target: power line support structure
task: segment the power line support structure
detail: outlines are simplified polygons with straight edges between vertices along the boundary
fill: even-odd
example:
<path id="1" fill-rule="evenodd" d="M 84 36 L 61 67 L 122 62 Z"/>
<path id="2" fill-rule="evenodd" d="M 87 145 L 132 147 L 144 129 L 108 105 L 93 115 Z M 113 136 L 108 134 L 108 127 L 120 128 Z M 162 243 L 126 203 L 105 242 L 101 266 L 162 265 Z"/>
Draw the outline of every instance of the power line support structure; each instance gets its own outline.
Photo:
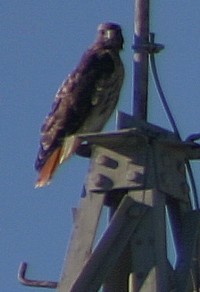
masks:
<path id="1" fill-rule="evenodd" d="M 191 159 L 200 159 L 200 146 L 191 140 L 183 142 L 177 134 L 147 122 L 148 72 L 148 60 L 150 55 L 159 51 L 163 47 L 149 41 L 149 0 L 135 0 L 134 57 L 134 83 L 133 116 L 118 112 L 117 127 L 117 132 L 81 135 L 82 141 L 87 141 L 91 148 L 90 166 L 84 195 L 80 201 L 80 206 L 73 210 L 74 224 L 70 242 L 68 248 L 60 281 L 57 286 L 57 292 L 95 292 L 101 289 L 105 292 L 164 292 L 175 291 L 180 292 L 198 291 L 199 287 L 198 271 L 199 265 L 197 254 L 200 220 L 199 211 L 192 209 L 186 175 L 185 163 Z M 94 248 L 94 240 L 101 212 L 104 205 L 108 206 L 110 210 L 110 223 Z M 176 254 L 173 269 L 168 260 L 169 252 L 166 244 L 170 242 L 166 231 L 167 221 L 171 232 L 171 238 Z"/>
<path id="2" fill-rule="evenodd" d="M 149 55 L 158 52 L 161 46 L 149 42 L 149 0 L 135 0 L 134 51 L 134 88 L 133 117 L 123 113 L 118 113 L 118 132 L 102 134 L 90 134 L 82 137 L 82 139 L 92 145 L 92 151 L 90 169 L 86 186 L 86 196 L 81 199 L 81 206 L 75 212 L 75 224 L 64 267 L 58 291 L 63 292 L 88 292 L 98 291 L 101 286 L 104 292 L 139 291 L 146 292 L 195 291 L 198 287 L 194 258 L 198 234 L 199 220 L 199 212 L 192 210 L 186 178 L 185 161 L 198 158 L 200 154 L 199 146 L 190 142 L 182 142 L 176 134 L 146 122 L 147 116 L 148 74 L 148 63 Z M 104 204 L 110 207 L 110 223 L 96 247 L 93 249 L 93 242 L 101 210 Z M 166 216 L 168 216 L 168 223 L 171 227 L 171 234 L 177 255 L 175 263 L 175 269 L 169 264 L 168 257 L 166 233 Z"/>

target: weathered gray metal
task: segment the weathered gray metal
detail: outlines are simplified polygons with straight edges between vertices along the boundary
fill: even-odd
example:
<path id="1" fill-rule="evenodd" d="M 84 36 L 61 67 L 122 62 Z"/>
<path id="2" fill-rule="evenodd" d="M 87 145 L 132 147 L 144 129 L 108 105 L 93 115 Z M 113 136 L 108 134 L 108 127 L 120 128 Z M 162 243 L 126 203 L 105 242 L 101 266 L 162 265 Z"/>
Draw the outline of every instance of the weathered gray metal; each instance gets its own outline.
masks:
<path id="1" fill-rule="evenodd" d="M 149 36 L 149 0 L 135 0 L 134 33 L 134 47 L 135 51 L 134 56 L 134 91 L 133 108 L 133 112 L 136 117 L 141 119 L 146 120 L 147 116 L 147 107 L 148 85 L 148 51 L 146 47 L 144 47 L 148 44 Z"/>
<path id="2" fill-rule="evenodd" d="M 120 207 L 111 220 L 109 225 L 102 238 L 95 249 L 91 256 L 85 265 L 82 271 L 77 280 L 70 291 L 75 292 L 79 291 L 86 292 L 98 291 L 103 282 L 105 278 L 112 270 L 117 262 L 120 255 L 123 251 L 130 237 L 137 227 L 145 213 L 148 207 L 136 203 L 132 200 L 131 196 L 124 196 L 124 198 L 120 204 Z"/>
<path id="3" fill-rule="evenodd" d="M 135 0 L 134 59 L 134 103 L 133 112 L 135 117 L 120 113 L 118 117 L 118 131 L 110 133 L 91 134 L 78 136 L 90 145 L 92 151 L 86 151 L 87 155 L 91 152 L 90 166 L 86 186 L 86 196 L 81 199 L 79 208 L 73 210 L 74 220 L 74 226 L 60 281 L 58 285 L 58 292 L 94 292 L 99 290 L 103 284 L 103 292 L 186 292 L 199 291 L 199 272 L 200 266 L 199 245 L 200 215 L 198 210 L 192 210 L 186 176 L 185 164 L 190 159 L 200 159 L 200 145 L 193 142 L 199 135 L 192 135 L 188 141 L 182 142 L 177 134 L 146 122 L 147 114 L 148 74 L 148 54 L 152 53 L 154 49 L 160 50 L 162 46 L 155 47 L 148 41 L 149 35 L 149 0 Z M 111 220 L 108 227 L 102 236 L 96 247 L 94 247 L 94 240 L 101 211 L 104 204 L 110 205 L 111 213 Z M 166 231 L 166 208 L 167 210 L 177 255 L 176 264 L 174 270 L 169 263 L 168 258 Z M 34 281 L 25 278 L 26 265 L 24 264 L 20 268 L 19 278 L 24 285 L 53 288 L 57 287 L 57 282 L 41 281 Z"/>
<path id="4" fill-rule="evenodd" d="M 63 267 L 62 276 L 59 285 L 59 292 L 63 292 L 70 291 L 71 288 L 76 279 L 81 272 L 85 263 L 86 263 L 90 256 L 92 251 L 94 239 L 95 236 L 101 210 L 103 206 L 104 198 L 105 195 L 103 193 L 97 196 L 93 193 L 89 192 L 85 198 L 81 198 L 80 205 L 77 209 L 74 210 L 74 224 L 72 233 Z"/>
<path id="5" fill-rule="evenodd" d="M 196 241 L 199 225 L 199 215 L 191 209 L 189 194 L 189 189 L 186 182 L 185 163 L 187 159 L 200 158 L 200 146 L 192 142 L 181 142 L 172 132 L 136 119 L 120 112 L 120 119 L 125 127 L 129 128 L 110 133 L 90 134 L 80 137 L 92 145 L 92 156 L 86 186 L 86 194 L 92 195 L 94 200 L 99 200 L 99 213 L 106 195 L 106 201 L 114 202 L 121 192 L 123 198 L 117 209 L 107 229 L 96 248 L 84 258 L 80 255 L 86 250 L 92 250 L 92 239 L 89 244 L 86 239 L 89 234 L 90 221 L 96 219 L 93 231 L 95 230 L 99 215 L 88 216 L 88 211 L 82 210 L 85 214 L 78 223 L 79 227 L 75 232 L 76 236 L 71 240 L 69 256 L 70 260 L 62 278 L 60 284 L 59 292 L 71 291 L 76 292 L 97 291 L 104 282 L 104 291 L 114 292 L 125 291 L 159 292 L 178 291 L 189 291 L 193 284 L 189 271 L 192 261 L 192 254 L 194 254 L 194 245 L 191 240 Z M 166 235 L 166 221 L 165 208 L 168 207 L 170 212 L 172 200 L 175 203 L 173 207 L 179 222 L 175 225 L 171 223 L 173 231 L 180 234 L 179 242 L 181 254 L 178 254 L 177 269 L 173 271 L 167 260 Z M 89 210 L 92 206 L 89 199 L 84 209 Z M 189 223 L 188 218 L 192 218 L 193 228 L 188 229 Z M 129 262 L 123 262 L 123 254 Z M 82 225 L 84 229 L 84 235 L 81 230 Z M 78 245 L 81 249 L 74 248 Z"/>
<path id="6" fill-rule="evenodd" d="M 103 292 L 164 292 L 175 291 L 180 292 L 198 291 L 198 280 L 193 259 L 196 254 L 197 241 L 200 223 L 199 211 L 192 211 L 189 194 L 189 189 L 186 178 L 185 163 L 189 159 L 200 159 L 200 146 L 192 141 L 182 142 L 174 133 L 153 125 L 146 123 L 147 115 L 148 75 L 148 55 L 152 49 L 149 39 L 149 0 L 135 0 L 134 55 L 134 90 L 133 113 L 136 118 L 120 113 L 118 120 L 118 131 L 113 133 L 93 134 L 82 136 L 82 139 L 91 145 L 92 153 L 90 167 L 86 184 L 86 194 L 91 194 L 97 198 L 103 195 L 104 203 L 109 204 L 113 216 L 107 229 L 97 246 L 89 256 L 88 259 L 81 256 L 79 261 L 76 257 L 76 252 L 72 251 L 67 255 L 73 268 L 64 267 L 64 276 L 61 280 L 59 292 L 95 292 L 103 285 Z M 166 207 L 168 211 L 177 251 L 177 261 L 175 271 L 170 265 L 167 258 L 166 219 Z M 83 238 L 83 251 L 92 249 L 92 239 L 89 244 L 86 238 L 81 233 L 81 224 L 85 225 L 84 230 L 88 235 L 87 226 L 90 220 L 95 220 L 95 226 L 99 218 L 99 214 L 89 219 L 86 213 L 78 223 L 79 229 L 69 247 L 77 246 Z M 99 213 L 103 203 L 102 199 L 98 208 Z M 91 207 L 89 200 L 87 210 Z M 78 264 L 78 272 L 74 267 Z"/>

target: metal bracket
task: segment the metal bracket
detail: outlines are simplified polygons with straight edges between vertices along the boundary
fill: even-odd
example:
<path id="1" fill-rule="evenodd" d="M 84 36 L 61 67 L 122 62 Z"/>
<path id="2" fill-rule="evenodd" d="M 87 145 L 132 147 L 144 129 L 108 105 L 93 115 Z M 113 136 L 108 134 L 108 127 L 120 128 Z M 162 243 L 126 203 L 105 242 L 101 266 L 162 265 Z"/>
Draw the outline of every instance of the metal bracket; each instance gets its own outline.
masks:
<path id="1" fill-rule="evenodd" d="M 35 280 L 27 279 L 26 277 L 26 273 L 28 264 L 26 262 L 22 262 L 19 267 L 18 274 L 18 279 L 20 283 L 26 286 L 38 287 L 43 288 L 50 288 L 54 289 L 58 287 L 58 282 L 48 281 Z"/>
<path id="2" fill-rule="evenodd" d="M 154 33 L 150 33 L 149 36 L 149 42 L 145 43 L 147 44 L 133 45 L 132 48 L 136 53 L 145 53 L 152 54 L 159 53 L 163 48 L 164 50 L 164 45 L 157 43 L 154 42 L 155 35 Z"/>

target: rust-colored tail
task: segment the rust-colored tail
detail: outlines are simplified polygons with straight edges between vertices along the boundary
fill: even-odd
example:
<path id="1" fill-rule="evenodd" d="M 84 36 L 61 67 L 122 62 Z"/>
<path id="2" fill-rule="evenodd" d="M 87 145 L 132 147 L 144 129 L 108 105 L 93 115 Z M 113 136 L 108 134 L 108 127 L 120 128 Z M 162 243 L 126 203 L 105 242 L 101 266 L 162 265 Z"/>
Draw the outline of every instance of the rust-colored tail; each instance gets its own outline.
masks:
<path id="1" fill-rule="evenodd" d="M 55 150 L 46 162 L 41 170 L 40 170 L 38 179 L 35 185 L 35 188 L 39 188 L 44 186 L 50 183 L 51 179 L 55 172 L 57 168 L 62 162 L 70 157 L 77 149 L 81 143 L 80 139 L 74 136 L 69 136 L 71 137 L 66 138 L 62 146 L 55 149 Z"/>

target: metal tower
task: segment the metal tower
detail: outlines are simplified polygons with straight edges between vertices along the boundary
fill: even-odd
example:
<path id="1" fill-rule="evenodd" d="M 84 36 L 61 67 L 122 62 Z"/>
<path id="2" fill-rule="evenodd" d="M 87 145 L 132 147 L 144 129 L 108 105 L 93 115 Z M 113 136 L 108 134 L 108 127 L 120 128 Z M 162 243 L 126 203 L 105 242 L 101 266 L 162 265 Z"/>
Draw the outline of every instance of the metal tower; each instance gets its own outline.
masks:
<path id="1" fill-rule="evenodd" d="M 59 283 L 28 280 L 25 276 L 25 263 L 19 269 L 19 280 L 25 285 L 54 288 L 59 292 L 93 292 L 97 291 L 112 292 L 141 292 L 199 291 L 199 229 L 200 219 L 193 181 L 193 198 L 189 191 L 186 174 L 191 174 L 189 159 L 200 159 L 200 146 L 194 140 L 199 137 L 192 136 L 185 141 L 182 141 L 168 107 L 159 82 L 155 65 L 154 55 L 162 49 L 162 45 L 154 43 L 154 35 L 149 33 L 149 0 L 135 0 L 134 58 L 134 90 L 133 115 L 118 113 L 117 131 L 109 133 L 90 134 L 79 136 L 89 144 L 80 150 L 81 155 L 86 155 L 91 152 L 89 172 L 84 195 L 81 199 L 79 207 L 74 210 L 74 225 L 70 243 L 67 252 L 61 278 Z M 147 122 L 148 71 L 150 61 L 156 85 L 174 129 L 172 132 Z M 105 204 L 110 210 L 110 219 L 109 224 L 96 246 L 94 248 L 94 240 L 102 208 Z M 173 268 L 169 263 L 168 258 L 166 228 L 169 223 L 178 258 Z M 195 203 L 195 209 L 191 202 Z"/>

